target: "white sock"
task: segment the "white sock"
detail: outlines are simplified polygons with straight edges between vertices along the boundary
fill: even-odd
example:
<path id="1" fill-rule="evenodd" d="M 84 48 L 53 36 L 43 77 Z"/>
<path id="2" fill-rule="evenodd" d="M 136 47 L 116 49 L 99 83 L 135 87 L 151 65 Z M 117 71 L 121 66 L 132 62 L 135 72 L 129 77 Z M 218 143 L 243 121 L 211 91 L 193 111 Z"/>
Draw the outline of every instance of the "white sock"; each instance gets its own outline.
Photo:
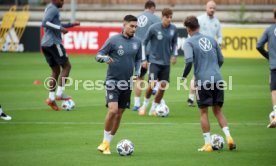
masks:
<path id="1" fill-rule="evenodd" d="M 226 137 L 229 137 L 230 136 L 230 132 L 229 127 L 223 127 L 222 129 Z"/>
<path id="2" fill-rule="evenodd" d="M 194 101 L 194 94 L 189 94 L 189 99 L 193 101 Z"/>
<path id="3" fill-rule="evenodd" d="M 164 99 L 162 99 L 160 103 L 161 104 L 166 105 L 166 103 Z"/>
<path id="4" fill-rule="evenodd" d="M 134 106 L 140 107 L 140 97 L 135 96 L 134 99 Z"/>
<path id="5" fill-rule="evenodd" d="M 64 88 L 65 87 L 59 86 L 58 85 L 56 95 L 59 96 L 61 96 L 63 94 Z"/>
<path id="6" fill-rule="evenodd" d="M 274 116 L 276 116 L 276 104 L 275 106 L 274 104 L 273 109 Z"/>
<path id="7" fill-rule="evenodd" d="M 146 107 L 147 107 L 149 103 L 149 99 L 145 98 L 144 99 L 143 106 Z"/>
<path id="8" fill-rule="evenodd" d="M 156 109 L 156 108 L 159 104 L 153 101 L 152 104 L 150 111 L 151 110 L 152 111 Z"/>
<path id="9" fill-rule="evenodd" d="M 56 100 L 55 99 L 55 92 L 49 92 L 49 99 L 52 101 Z"/>
<path id="10" fill-rule="evenodd" d="M 104 136 L 103 140 L 108 142 L 109 143 L 110 143 L 112 138 L 111 135 L 111 131 L 105 131 L 104 129 Z M 111 138 L 110 139 L 110 137 L 111 137 Z"/>
<path id="11" fill-rule="evenodd" d="M 211 139 L 210 132 L 206 133 L 203 133 L 203 137 L 204 137 L 205 144 L 210 144 L 211 143 Z"/>

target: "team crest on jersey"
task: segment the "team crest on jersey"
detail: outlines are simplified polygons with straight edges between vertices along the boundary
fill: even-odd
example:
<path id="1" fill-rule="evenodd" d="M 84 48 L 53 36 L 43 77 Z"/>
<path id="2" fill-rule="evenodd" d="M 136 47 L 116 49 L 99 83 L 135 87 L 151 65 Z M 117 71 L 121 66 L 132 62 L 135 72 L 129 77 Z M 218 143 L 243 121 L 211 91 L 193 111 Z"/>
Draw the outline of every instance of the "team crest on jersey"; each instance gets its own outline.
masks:
<path id="1" fill-rule="evenodd" d="M 170 35 L 173 36 L 175 32 L 174 30 L 170 30 Z"/>
<path id="2" fill-rule="evenodd" d="M 212 45 L 210 41 L 211 40 L 206 39 L 208 38 L 203 37 L 199 39 L 199 44 L 200 48 L 204 51 L 210 51 L 212 49 Z"/>
<path id="3" fill-rule="evenodd" d="M 137 25 L 139 26 L 137 27 L 145 27 L 147 25 L 148 19 L 145 15 L 141 15 L 138 19 Z"/>
<path id="4" fill-rule="evenodd" d="M 160 31 L 158 31 L 157 38 L 158 40 L 162 40 L 163 38 L 162 32 Z"/>
<path id="5" fill-rule="evenodd" d="M 112 100 L 114 96 L 112 95 L 114 94 L 109 94 L 108 98 L 111 100 Z"/>
<path id="6" fill-rule="evenodd" d="M 274 34 L 276 37 L 276 27 L 274 30 Z"/>
<path id="7" fill-rule="evenodd" d="M 132 46 L 133 49 L 136 50 L 138 49 L 138 47 L 137 43 L 133 43 Z"/>
<path id="8" fill-rule="evenodd" d="M 117 50 L 118 55 L 122 56 L 123 54 L 124 56 L 124 52 L 123 47 L 121 44 L 118 48 L 118 52 Z"/>

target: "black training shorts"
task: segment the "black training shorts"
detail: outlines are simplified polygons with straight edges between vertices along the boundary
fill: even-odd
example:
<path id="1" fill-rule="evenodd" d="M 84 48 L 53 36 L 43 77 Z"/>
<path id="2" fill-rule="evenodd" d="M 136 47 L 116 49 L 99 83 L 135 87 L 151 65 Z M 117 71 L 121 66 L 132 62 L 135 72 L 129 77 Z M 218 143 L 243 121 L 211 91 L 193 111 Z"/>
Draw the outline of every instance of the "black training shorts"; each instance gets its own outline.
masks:
<path id="1" fill-rule="evenodd" d="M 50 65 L 48 66 L 52 66 L 61 65 L 68 61 L 68 57 L 63 46 L 64 45 L 59 44 L 55 44 L 49 47 L 46 47 L 42 46 L 42 51 L 48 64 Z"/>

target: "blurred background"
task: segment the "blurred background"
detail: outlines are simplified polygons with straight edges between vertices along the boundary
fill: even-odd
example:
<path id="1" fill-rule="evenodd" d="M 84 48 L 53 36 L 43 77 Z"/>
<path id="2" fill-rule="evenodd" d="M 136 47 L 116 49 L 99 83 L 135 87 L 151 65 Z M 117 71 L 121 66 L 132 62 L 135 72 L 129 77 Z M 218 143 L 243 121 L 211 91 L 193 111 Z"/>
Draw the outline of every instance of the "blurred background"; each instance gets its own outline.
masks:
<path id="1" fill-rule="evenodd" d="M 81 27 L 73 28 L 71 32 L 64 36 L 64 45 L 68 53 L 81 54 L 95 54 L 109 35 L 116 33 L 121 31 L 122 19 L 126 14 L 138 15 L 143 11 L 145 0 L 65 0 L 65 4 L 61 10 L 61 20 L 64 22 L 74 21 L 76 20 L 81 22 Z M 261 57 L 255 49 L 256 43 L 264 29 L 274 22 L 272 9 L 276 6 L 276 0 L 216 0 L 217 8 L 215 15 L 220 21 L 222 25 L 223 38 L 222 49 L 225 57 Z M 40 51 L 40 39 L 43 32 L 40 28 L 44 10 L 46 6 L 51 0 L 0 0 L 1 35 L 0 33 L 1 41 L 0 50 L 4 51 L 29 52 L 36 52 Z M 183 26 L 183 19 L 189 15 L 199 16 L 205 13 L 205 5 L 208 0 L 155 0 L 157 7 L 156 15 L 161 16 L 161 11 L 164 7 L 168 7 L 172 8 L 174 12 L 173 19 L 173 23 L 177 25 L 179 32 L 179 38 L 178 43 L 179 53 L 183 54 L 181 47 L 187 36 L 187 34 Z M 3 26 L 4 15 L 8 12 L 13 5 L 17 8 L 13 10 L 18 16 L 13 19 L 9 18 L 9 22 L 15 21 L 22 13 L 23 9 L 25 12 L 25 18 L 26 26 L 22 20 L 20 35 L 13 31 L 15 23 Z"/>

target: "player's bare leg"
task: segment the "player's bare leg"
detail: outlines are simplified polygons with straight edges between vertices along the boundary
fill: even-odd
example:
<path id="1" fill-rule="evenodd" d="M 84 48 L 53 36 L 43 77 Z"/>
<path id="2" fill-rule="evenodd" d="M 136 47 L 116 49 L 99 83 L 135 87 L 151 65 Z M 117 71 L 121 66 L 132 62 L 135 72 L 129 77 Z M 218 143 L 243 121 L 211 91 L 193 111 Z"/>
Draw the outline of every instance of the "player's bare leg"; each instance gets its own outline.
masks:
<path id="1" fill-rule="evenodd" d="M 267 127 L 270 128 L 275 128 L 276 126 L 276 90 L 272 90 L 271 93 L 272 98 L 273 110 L 274 117 L 270 123 L 269 123 Z"/>
<path id="2" fill-rule="evenodd" d="M 64 92 L 64 86 L 70 73 L 71 67 L 71 65 L 69 59 L 65 63 L 61 65 L 62 69 L 62 72 L 61 72 L 58 84 L 58 86 L 56 94 L 56 100 L 67 100 L 72 98 L 70 96 L 66 96 L 63 92 Z"/>
<path id="3" fill-rule="evenodd" d="M 200 148 L 199 147 L 198 151 L 205 152 L 212 152 L 213 150 L 211 144 L 210 127 L 210 125 L 208 117 L 208 107 L 203 107 L 205 108 L 200 108 L 200 121 L 203 134 L 205 144 Z"/>
<path id="4" fill-rule="evenodd" d="M 218 122 L 226 137 L 227 143 L 230 151 L 231 150 L 237 149 L 236 148 L 236 144 L 234 142 L 233 138 L 231 137 L 229 128 L 227 124 L 227 121 L 223 114 L 221 110 L 221 107 L 217 105 L 216 105 L 214 106 L 213 107 L 213 112 L 215 116 L 216 117 Z"/>
<path id="5" fill-rule="evenodd" d="M 60 74 L 60 66 L 58 65 L 54 65 L 56 66 L 51 66 L 52 73 L 51 76 L 51 80 L 49 82 L 49 97 L 46 101 L 47 105 L 49 105 L 52 109 L 58 111 L 56 110 L 60 110 L 55 101 L 55 92 L 58 78 Z"/>
<path id="6" fill-rule="evenodd" d="M 111 154 L 110 149 L 110 143 L 119 126 L 120 121 L 122 113 L 122 112 L 119 111 L 118 106 L 118 102 L 109 102 L 108 105 L 108 111 L 105 118 L 105 125 L 103 142 L 99 145 L 97 149 L 103 153 L 104 154 Z"/>
<path id="7" fill-rule="evenodd" d="M 135 84 L 135 88 L 134 92 L 135 92 L 134 104 L 133 111 L 138 111 L 140 107 L 140 99 L 142 91 L 143 84 L 144 78 L 145 77 L 138 77 Z"/>
<path id="8" fill-rule="evenodd" d="M 150 80 L 147 88 L 146 91 L 144 100 L 143 105 L 139 110 L 138 114 L 141 116 L 144 116 L 146 113 L 146 109 L 149 103 L 149 100 L 152 94 L 152 91 L 154 87 L 156 84 L 156 80 Z"/>

